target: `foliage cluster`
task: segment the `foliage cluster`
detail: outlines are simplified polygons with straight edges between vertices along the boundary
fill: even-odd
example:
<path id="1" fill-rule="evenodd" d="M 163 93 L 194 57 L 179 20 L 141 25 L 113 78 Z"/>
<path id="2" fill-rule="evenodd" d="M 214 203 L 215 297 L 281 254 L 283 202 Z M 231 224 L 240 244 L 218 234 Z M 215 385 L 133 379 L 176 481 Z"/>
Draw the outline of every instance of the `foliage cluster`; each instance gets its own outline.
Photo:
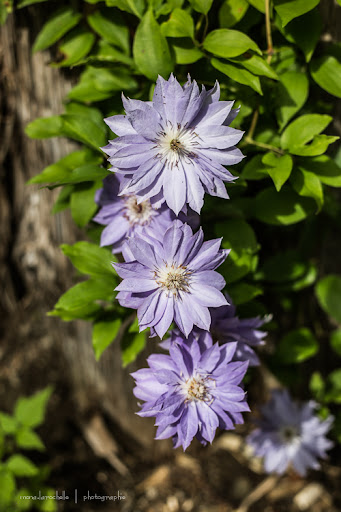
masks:
<path id="1" fill-rule="evenodd" d="M 246 132 L 240 146 L 247 158 L 231 170 L 239 179 L 227 188 L 232 202 L 208 198 L 201 217 L 206 237 L 223 236 L 223 246 L 233 250 L 221 270 L 228 284 L 227 289 L 238 307 L 240 316 L 273 313 L 275 319 L 269 326 L 278 342 L 265 353 L 267 363 L 282 382 L 297 391 L 304 390 L 310 381 L 310 391 L 323 406 L 320 414 L 328 414 L 329 408 L 341 402 L 341 372 L 336 359 L 326 365 L 326 360 L 341 355 L 341 276 L 321 274 L 321 245 L 333 230 L 340 230 L 341 212 L 335 189 L 341 186 L 341 152 L 328 147 L 338 139 L 330 131 L 335 98 L 341 98 L 341 45 L 320 39 L 324 29 L 318 0 L 81 0 L 61 6 L 52 0 L 44 0 L 49 2 L 48 17 L 33 45 L 34 52 L 51 48 L 54 56 L 51 66 L 73 68 L 80 78 L 65 98 L 65 110 L 62 114 L 34 120 L 26 128 L 31 138 L 68 137 L 81 143 L 82 147 L 43 170 L 29 183 L 61 188 L 52 213 L 69 208 L 76 224 L 85 229 L 90 240 L 61 246 L 80 274 L 88 277 L 69 290 L 60 298 L 51 314 L 66 320 L 81 319 L 92 321 L 94 349 L 97 359 L 124 326 L 129 326 L 121 344 L 123 365 L 130 363 L 144 346 L 145 338 L 130 315 L 113 300 L 117 276 L 110 263 L 114 260 L 109 250 L 98 246 L 102 228 L 90 221 L 98 208 L 93 198 L 107 172 L 101 148 L 112 135 L 103 122 L 104 117 L 122 113 L 120 93 L 142 100 L 150 99 L 157 74 L 167 78 L 172 71 L 180 82 L 185 81 L 187 73 L 207 87 L 213 86 L 216 79 L 220 82 L 223 100 L 235 99 L 242 109 L 232 125 Z M 16 7 L 21 8 L 43 0 L 18 0 Z M 11 7 L 10 2 L 0 8 L 1 19 Z M 336 433 L 341 441 L 341 419 L 336 420 Z M 328 341 L 326 329 L 332 332 Z"/>

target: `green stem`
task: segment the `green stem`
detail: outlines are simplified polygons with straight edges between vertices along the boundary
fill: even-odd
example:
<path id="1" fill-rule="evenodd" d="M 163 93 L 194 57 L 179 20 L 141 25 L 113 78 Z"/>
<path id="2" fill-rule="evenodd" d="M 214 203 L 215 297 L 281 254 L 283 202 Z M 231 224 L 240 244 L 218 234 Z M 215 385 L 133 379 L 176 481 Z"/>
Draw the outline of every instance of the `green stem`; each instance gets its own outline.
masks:
<path id="1" fill-rule="evenodd" d="M 269 144 L 264 143 L 253 140 L 250 136 L 245 136 L 247 137 L 244 137 L 243 141 L 245 145 L 248 144 L 252 145 L 274 152 L 278 154 L 283 155 L 285 154 L 285 152 L 279 148 L 276 147 Z"/>
<path id="2" fill-rule="evenodd" d="M 270 64 L 272 57 L 273 53 L 273 49 L 272 36 L 271 29 L 270 8 L 270 0 L 265 0 L 265 18 L 266 28 L 267 48 L 267 55 L 268 53 L 267 59 L 267 63 Z"/>

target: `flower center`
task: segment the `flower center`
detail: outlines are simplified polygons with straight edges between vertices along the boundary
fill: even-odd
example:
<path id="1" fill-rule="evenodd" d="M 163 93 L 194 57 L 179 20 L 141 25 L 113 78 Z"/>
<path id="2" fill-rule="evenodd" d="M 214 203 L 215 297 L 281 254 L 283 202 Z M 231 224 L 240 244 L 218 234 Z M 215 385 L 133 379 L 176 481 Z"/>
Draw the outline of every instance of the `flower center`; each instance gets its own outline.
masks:
<path id="1" fill-rule="evenodd" d="M 284 443 L 291 443 L 299 438 L 299 433 L 298 429 L 294 426 L 290 425 L 285 425 L 287 426 L 282 427 L 279 432 L 279 435 L 281 439 Z"/>
<path id="2" fill-rule="evenodd" d="M 125 208 L 124 215 L 132 226 L 137 224 L 142 225 L 148 224 L 155 213 L 154 209 L 153 209 L 149 200 L 144 201 L 139 204 L 138 205 L 136 196 L 127 196 L 125 203 Z"/>
<path id="3" fill-rule="evenodd" d="M 209 389 L 208 384 L 209 377 L 198 374 L 196 376 L 192 376 L 192 378 L 188 379 L 184 385 L 185 393 L 186 391 L 187 396 L 186 400 L 189 401 L 194 400 L 198 400 L 212 403 L 213 399 Z"/>
<path id="4" fill-rule="evenodd" d="M 177 266 L 173 263 L 170 267 L 166 262 L 164 269 L 157 269 L 154 273 L 157 284 L 169 293 L 171 293 L 176 297 L 178 296 L 180 291 L 188 292 L 189 290 L 190 276 L 191 272 L 187 270 L 187 267 L 183 266 Z"/>
<path id="5" fill-rule="evenodd" d="M 196 157 L 195 149 L 199 144 L 197 140 L 198 136 L 192 129 L 187 129 L 179 124 L 175 126 L 168 121 L 165 128 L 160 131 L 156 140 L 156 147 L 159 148 L 159 152 L 156 156 L 160 159 L 163 160 L 172 167 L 178 165 L 181 159 L 185 159 L 187 163 Z"/>

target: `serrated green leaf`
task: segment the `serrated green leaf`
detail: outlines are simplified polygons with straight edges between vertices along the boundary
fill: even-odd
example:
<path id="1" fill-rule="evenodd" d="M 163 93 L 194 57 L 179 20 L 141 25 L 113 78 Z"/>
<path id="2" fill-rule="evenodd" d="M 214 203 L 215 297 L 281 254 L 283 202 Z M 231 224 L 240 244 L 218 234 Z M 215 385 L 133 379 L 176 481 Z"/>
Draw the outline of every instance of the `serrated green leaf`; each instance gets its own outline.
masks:
<path id="1" fill-rule="evenodd" d="M 44 421 L 46 406 L 49 399 L 53 390 L 51 386 L 37 392 L 31 396 L 27 397 L 20 397 L 16 403 L 14 413 L 16 420 L 22 425 L 33 428 L 38 426 Z"/>
<path id="2" fill-rule="evenodd" d="M 320 211 L 323 205 L 323 188 L 319 179 L 314 173 L 307 171 L 303 169 L 299 168 L 294 170 L 291 181 L 294 188 L 299 195 L 312 198 L 315 200 L 318 207 L 318 211 Z"/>
<path id="3" fill-rule="evenodd" d="M 33 431 L 29 429 L 20 429 L 16 435 L 16 442 L 19 448 L 28 449 L 34 449 L 42 451 L 45 450 L 45 446 L 39 436 Z"/>
<path id="4" fill-rule="evenodd" d="M 6 434 L 14 434 L 18 428 L 18 425 L 16 419 L 12 416 L 8 414 L 1 412 L 0 413 L 0 432 L 1 430 Z"/>
<path id="5" fill-rule="evenodd" d="M 10 505 L 13 499 L 16 487 L 15 480 L 12 474 L 4 468 L 0 468 L 0 505 L 3 510 L 9 510 L 7 507 Z"/>
<path id="6" fill-rule="evenodd" d="M 262 157 L 262 162 L 266 170 L 272 179 L 275 185 L 277 191 L 280 191 L 285 182 L 287 181 L 290 176 L 293 166 L 293 162 L 291 156 L 286 154 L 281 156 L 276 154 L 272 152 L 269 152 Z"/>
<path id="7" fill-rule="evenodd" d="M 166 38 L 164 37 L 151 9 L 149 9 L 142 19 L 137 29 L 134 40 L 133 51 L 134 59 L 137 67 L 141 73 L 151 80 L 155 80 L 159 74 L 168 79 L 169 74 L 173 71 L 174 64 L 173 59 L 170 53 Z"/>
<path id="8" fill-rule="evenodd" d="M 299 168 L 303 171 L 314 173 L 322 183 L 332 187 L 341 187 L 341 168 L 337 165 L 333 159 L 326 155 L 322 155 L 314 158 L 304 159 L 299 160 Z"/>
<path id="9" fill-rule="evenodd" d="M 262 91 L 260 82 L 259 78 L 248 71 L 234 64 L 230 64 L 220 61 L 214 58 L 211 61 L 212 66 L 219 70 L 233 80 L 237 82 L 250 87 L 260 94 L 262 95 Z"/>
<path id="10" fill-rule="evenodd" d="M 115 279 L 116 273 L 112 265 L 112 261 L 114 260 L 113 256 L 110 250 L 85 241 L 80 241 L 71 246 L 66 244 L 61 245 L 61 248 L 64 254 L 70 259 L 72 263 L 81 273 L 96 276 L 106 276 L 111 279 Z"/>
<path id="11" fill-rule="evenodd" d="M 276 354 L 279 361 L 284 364 L 299 363 L 316 355 L 319 349 L 318 343 L 312 332 L 307 328 L 299 328 L 301 329 L 294 330 L 287 334 L 280 342 Z"/>
<path id="12" fill-rule="evenodd" d="M 125 53 L 129 53 L 129 28 L 126 26 L 122 17 L 117 11 L 107 8 L 101 8 L 88 16 L 87 20 L 92 29 L 102 38 L 106 41 L 122 49 Z"/>
<path id="13" fill-rule="evenodd" d="M 296 44 L 304 53 L 306 61 L 310 62 L 312 55 L 321 35 L 322 25 L 321 16 L 318 8 L 315 8 L 305 15 L 295 19 L 281 31 L 287 39 L 289 41 Z"/>
<path id="14" fill-rule="evenodd" d="M 122 322 L 120 318 L 114 318 L 116 315 L 112 312 L 101 317 L 93 323 L 92 340 L 93 346 L 95 354 L 96 360 L 99 360 L 103 352 L 115 339 L 121 326 Z"/>
<path id="15" fill-rule="evenodd" d="M 260 192 L 255 198 L 252 210 L 255 218 L 267 224 L 276 225 L 288 225 L 297 223 L 303 220 L 315 211 L 314 203 L 310 198 L 300 197 L 295 192 L 288 188 L 284 188 L 278 193 L 272 186 Z"/>
<path id="16" fill-rule="evenodd" d="M 248 50 L 252 50 L 261 55 L 263 55 L 257 44 L 244 33 L 236 30 L 226 29 L 218 29 L 209 33 L 206 37 L 203 43 L 203 48 L 213 54 L 220 57 L 227 58 L 225 59 L 236 57 L 244 53 Z"/>
<path id="17" fill-rule="evenodd" d="M 308 12 L 318 5 L 320 0 L 274 0 L 274 6 L 281 19 L 283 27 L 284 27 L 292 20 Z"/>
<path id="18" fill-rule="evenodd" d="M 194 23 L 193 19 L 187 11 L 180 9 L 176 9 L 172 12 L 168 21 L 164 22 L 161 26 L 161 30 L 163 35 L 167 37 L 189 37 L 194 40 Z"/>
<path id="19" fill-rule="evenodd" d="M 323 278 L 317 283 L 315 291 L 318 300 L 320 305 L 325 312 L 333 319 L 340 323 L 341 323 L 341 276 L 331 274 Z"/>
<path id="20" fill-rule="evenodd" d="M 90 51 L 95 41 L 95 35 L 81 27 L 80 27 L 68 35 L 64 42 L 59 47 L 59 53 L 63 55 L 63 60 L 61 61 L 52 63 L 51 66 L 56 67 L 71 67 L 76 64 L 86 56 Z"/>
<path id="21" fill-rule="evenodd" d="M 70 7 L 64 7 L 53 13 L 53 14 L 45 24 L 37 36 L 33 46 L 33 52 L 40 51 L 46 49 L 56 42 L 65 34 L 75 26 L 77 25 L 81 18 L 81 14 L 76 12 Z"/>
<path id="22" fill-rule="evenodd" d="M 311 141 L 314 137 L 324 130 L 328 126 L 332 120 L 332 117 L 327 115 L 312 114 L 308 114 L 300 117 L 295 120 L 286 128 L 281 137 L 281 147 L 284 149 L 290 149 L 300 147 Z"/>
<path id="23" fill-rule="evenodd" d="M 171 41 L 170 44 L 174 52 L 177 65 L 178 64 L 191 64 L 199 60 L 204 57 L 204 53 L 199 50 L 196 46 L 194 46 L 193 42 L 187 38 L 180 38 Z"/>
<path id="24" fill-rule="evenodd" d="M 330 338 L 330 344 L 335 353 L 337 353 L 341 358 L 341 329 L 336 329 L 338 330 L 333 331 Z"/>
<path id="25" fill-rule="evenodd" d="M 27 458 L 19 454 L 15 454 L 10 456 L 6 463 L 6 468 L 14 475 L 18 477 L 32 477 L 38 474 L 39 471 L 37 466 L 34 464 Z"/>
<path id="26" fill-rule="evenodd" d="M 189 0 L 190 3 L 194 10 L 200 13 L 207 14 L 211 8 L 213 0 Z"/>
<path id="27" fill-rule="evenodd" d="M 225 28 L 229 28 L 233 26 L 237 23 L 243 18 L 247 11 L 249 5 L 246 0 L 224 0 L 224 1 L 219 11 L 219 19 L 220 27 Z"/>
<path id="28" fill-rule="evenodd" d="M 98 206 L 95 202 L 95 194 L 97 190 L 101 187 L 101 182 L 95 182 L 90 183 L 82 183 L 78 185 L 76 189 L 72 192 L 70 204 L 71 212 L 72 217 L 74 221 L 79 227 L 83 227 L 91 220 L 94 215 L 96 211 Z"/>
<path id="29" fill-rule="evenodd" d="M 318 59 L 311 61 L 310 68 L 311 75 L 315 82 L 323 89 L 329 93 L 341 99 L 341 62 L 331 55 L 327 55 Z"/>
<path id="30" fill-rule="evenodd" d="M 278 108 L 276 110 L 276 114 L 281 131 L 288 122 L 302 107 L 308 98 L 309 86 L 309 81 L 307 75 L 301 72 L 289 71 L 280 75 L 279 82 L 277 86 L 276 95 Z"/>

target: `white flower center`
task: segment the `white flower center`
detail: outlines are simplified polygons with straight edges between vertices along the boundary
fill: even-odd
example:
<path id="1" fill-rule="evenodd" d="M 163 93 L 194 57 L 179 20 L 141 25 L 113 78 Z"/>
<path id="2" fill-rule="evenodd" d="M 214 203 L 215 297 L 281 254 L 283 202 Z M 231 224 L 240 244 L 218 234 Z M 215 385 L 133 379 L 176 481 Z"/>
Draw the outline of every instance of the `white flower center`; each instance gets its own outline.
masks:
<path id="1" fill-rule="evenodd" d="M 164 268 L 156 270 L 154 274 L 155 279 L 158 285 L 165 290 L 169 294 L 173 294 L 175 298 L 178 296 L 180 291 L 189 292 L 190 276 L 191 272 L 184 266 L 177 266 L 174 263 L 170 266 L 166 263 Z"/>
<path id="2" fill-rule="evenodd" d="M 162 160 L 163 159 L 172 167 L 177 165 L 181 159 L 185 159 L 187 162 L 196 157 L 195 149 L 199 144 L 197 140 L 198 136 L 192 129 L 187 129 L 179 124 L 175 126 L 168 121 L 165 128 L 158 133 L 158 137 L 156 141 L 156 147 L 159 148 L 159 152 L 156 156 Z"/>
<path id="3" fill-rule="evenodd" d="M 214 398 L 213 397 L 208 386 L 208 380 L 212 380 L 215 385 L 215 381 L 209 377 L 200 375 L 201 374 L 197 374 L 189 379 L 183 384 L 183 388 L 187 396 L 186 401 L 198 400 L 206 402 L 212 403 Z"/>
<path id="4" fill-rule="evenodd" d="M 289 444 L 299 440 L 299 433 L 298 428 L 292 425 L 287 425 L 282 427 L 279 431 L 279 436 L 282 442 Z"/>
<path id="5" fill-rule="evenodd" d="M 127 196 L 125 202 L 124 215 L 132 226 L 137 224 L 141 225 L 145 225 L 149 223 L 155 214 L 155 210 L 153 209 L 149 200 L 144 201 L 139 204 L 138 205 L 136 196 L 132 195 L 133 196 Z"/>

